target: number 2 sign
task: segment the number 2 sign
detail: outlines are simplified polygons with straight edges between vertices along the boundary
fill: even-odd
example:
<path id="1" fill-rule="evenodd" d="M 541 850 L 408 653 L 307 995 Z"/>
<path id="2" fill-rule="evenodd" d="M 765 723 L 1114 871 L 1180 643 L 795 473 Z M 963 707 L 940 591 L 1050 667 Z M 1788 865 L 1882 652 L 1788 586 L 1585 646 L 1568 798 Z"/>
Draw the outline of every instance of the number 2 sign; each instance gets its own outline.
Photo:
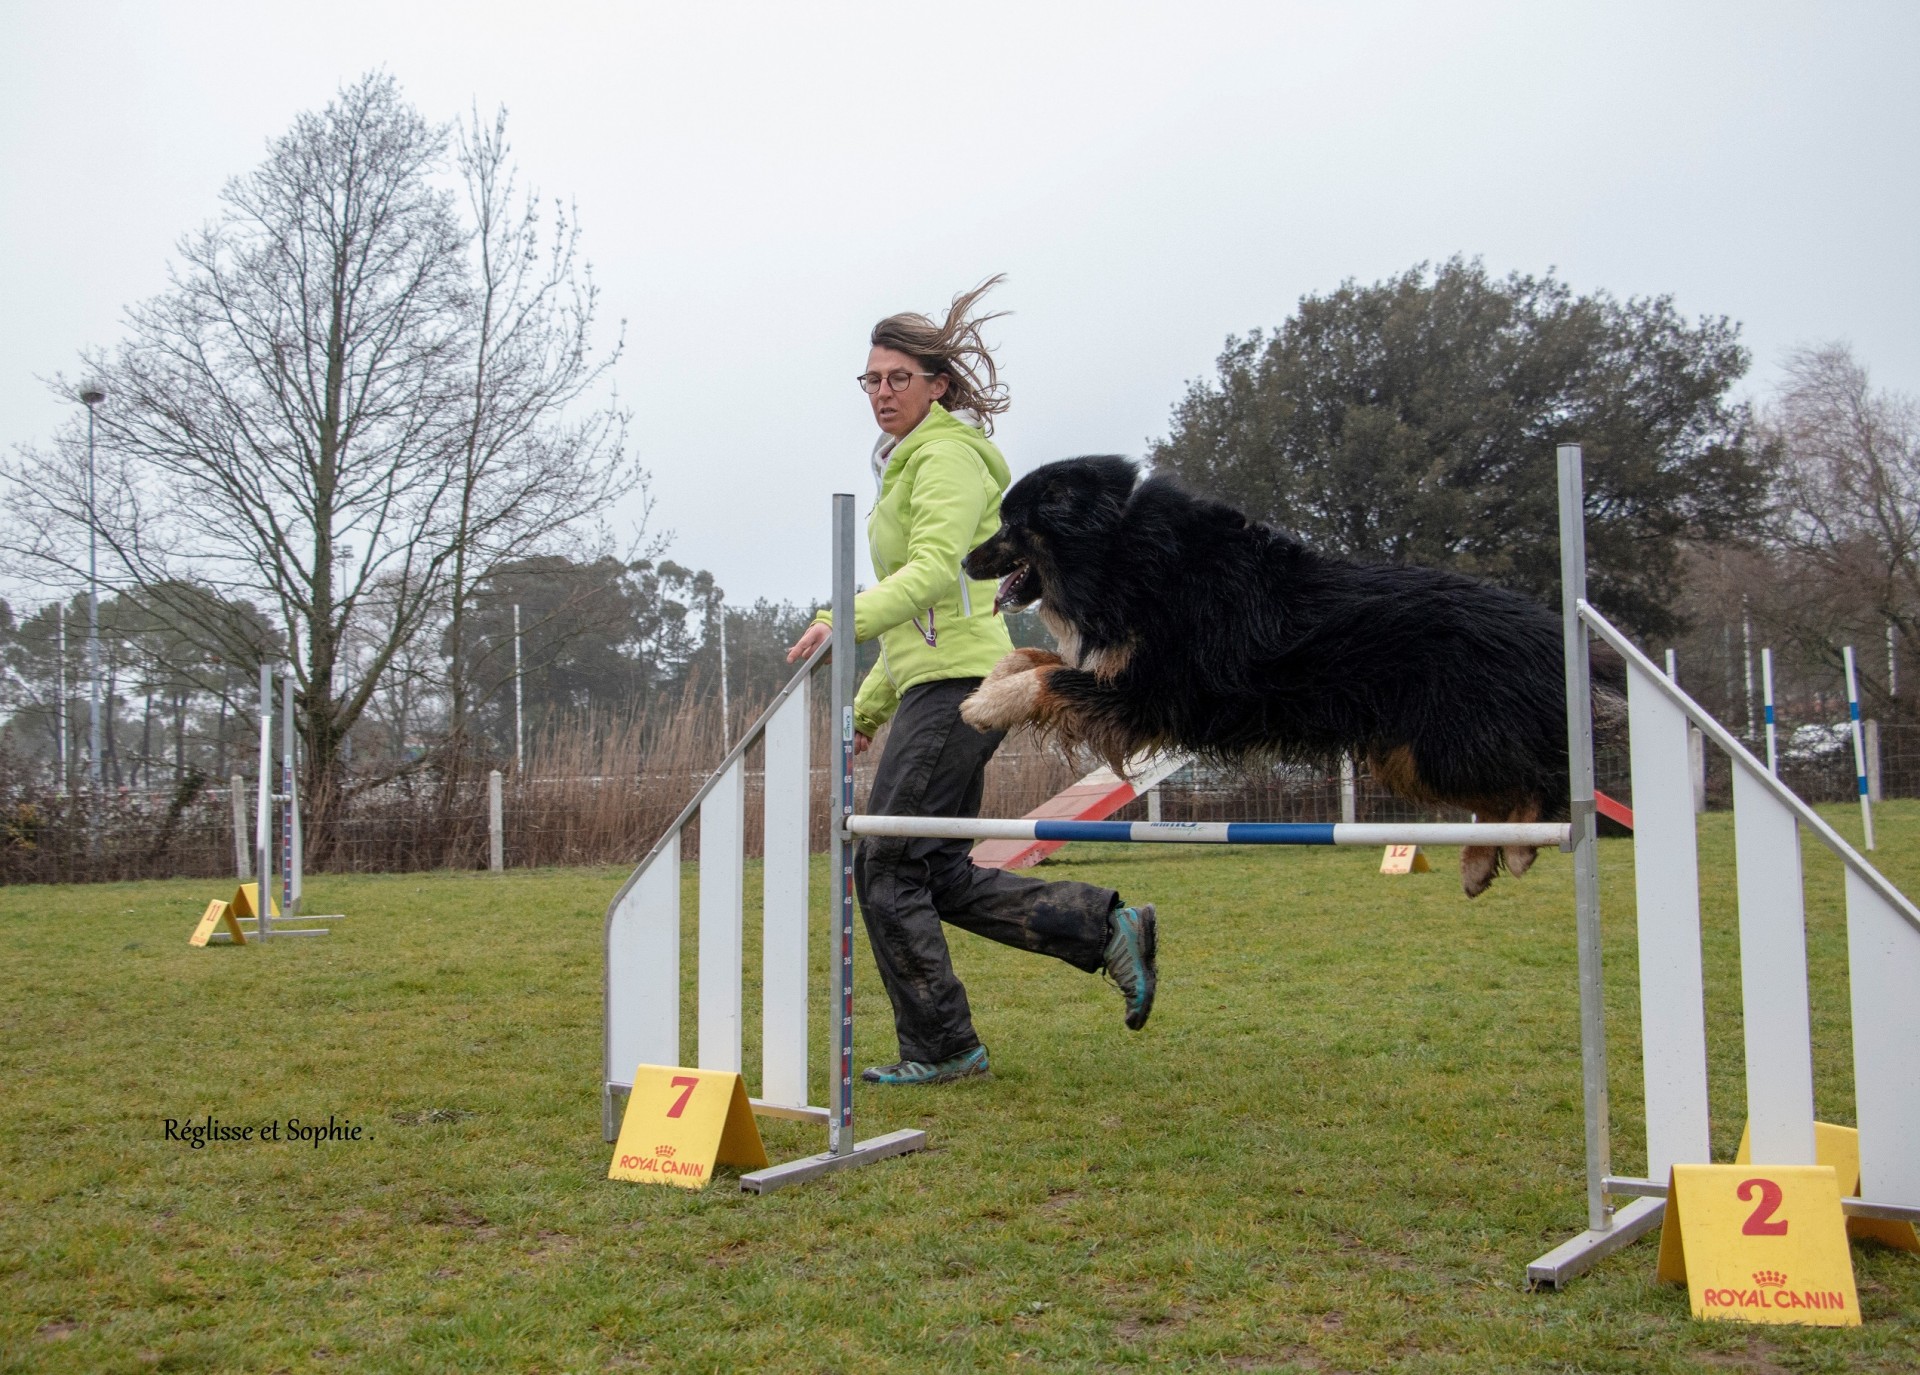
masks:
<path id="1" fill-rule="evenodd" d="M 1693 1317 L 1705 1319 L 1840 1326 L 1859 1325 L 1860 1317 L 1836 1174 L 1830 1166 L 1676 1165 L 1672 1172 L 1662 1230 L 1658 1278 L 1688 1285 Z"/>

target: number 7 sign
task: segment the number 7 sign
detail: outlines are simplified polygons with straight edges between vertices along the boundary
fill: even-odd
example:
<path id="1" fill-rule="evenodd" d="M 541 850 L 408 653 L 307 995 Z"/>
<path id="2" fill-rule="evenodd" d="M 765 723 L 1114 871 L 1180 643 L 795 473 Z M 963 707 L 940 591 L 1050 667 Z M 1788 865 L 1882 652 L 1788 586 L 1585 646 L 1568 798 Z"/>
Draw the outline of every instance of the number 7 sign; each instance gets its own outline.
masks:
<path id="1" fill-rule="evenodd" d="M 637 1068 L 608 1178 L 695 1188 L 704 1188 L 719 1163 L 759 1169 L 769 1165 L 742 1079 L 739 1073 L 643 1065 Z"/>
<path id="2" fill-rule="evenodd" d="M 1673 1168 L 1663 1222 L 1658 1279 L 1688 1284 L 1692 1315 L 1700 1319 L 1838 1326 L 1859 1325 L 1860 1316 L 1836 1173 L 1828 1166 L 1768 1166 L 1747 1163 L 1730 1165 L 1678 1165 Z"/>

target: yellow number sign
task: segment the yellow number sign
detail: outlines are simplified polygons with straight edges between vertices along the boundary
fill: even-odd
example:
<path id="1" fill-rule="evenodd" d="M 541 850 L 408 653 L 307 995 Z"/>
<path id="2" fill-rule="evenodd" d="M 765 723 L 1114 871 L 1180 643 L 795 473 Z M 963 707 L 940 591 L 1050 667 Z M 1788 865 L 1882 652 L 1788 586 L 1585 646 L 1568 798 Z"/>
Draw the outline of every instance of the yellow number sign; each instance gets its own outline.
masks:
<path id="1" fill-rule="evenodd" d="M 228 901 L 213 900 L 208 906 L 190 938 L 189 945 L 195 947 L 205 947 L 217 928 L 224 923 L 233 943 L 244 944 L 246 939 Z"/>
<path id="2" fill-rule="evenodd" d="M 1426 857 L 1419 853 L 1417 845 L 1387 845 L 1379 873 L 1392 875 L 1431 872 L 1430 865 Z"/>
<path id="3" fill-rule="evenodd" d="M 1834 1168 L 1842 1197 L 1859 1196 L 1861 1175 L 1857 1129 L 1816 1121 L 1816 1163 Z M 1851 1238 L 1872 1239 L 1890 1247 L 1911 1252 L 1920 1252 L 1920 1236 L 1912 1222 L 1851 1216 L 1846 1219 L 1847 1235 Z M 1750 1128 L 1745 1128 L 1734 1160 L 1736 1164 L 1747 1164 L 1750 1159 Z"/>
<path id="4" fill-rule="evenodd" d="M 234 918 L 258 918 L 258 902 L 259 884 L 254 882 L 240 884 L 230 904 Z M 268 895 L 269 917 L 275 917 L 282 915 L 279 903 L 270 886 Z"/>
<path id="5" fill-rule="evenodd" d="M 608 1178 L 666 1184 L 697 1190 L 708 1184 L 717 1163 L 763 1169 L 769 1162 L 739 1073 L 644 1065 L 637 1067 Z"/>
<path id="6" fill-rule="evenodd" d="M 1672 1168 L 1657 1274 L 1660 1280 L 1687 1283 L 1694 1318 L 1833 1326 L 1858 1326 L 1861 1320 L 1835 1171 L 1827 1166 L 1677 1165 Z"/>

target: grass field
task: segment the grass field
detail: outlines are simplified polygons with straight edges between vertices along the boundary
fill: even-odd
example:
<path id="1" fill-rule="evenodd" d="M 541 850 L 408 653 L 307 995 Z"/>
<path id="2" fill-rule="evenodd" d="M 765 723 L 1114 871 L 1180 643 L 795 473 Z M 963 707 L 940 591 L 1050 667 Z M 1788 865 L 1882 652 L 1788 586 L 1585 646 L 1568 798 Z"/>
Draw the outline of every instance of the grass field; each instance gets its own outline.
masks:
<path id="1" fill-rule="evenodd" d="M 932 1150 L 764 1198 L 608 1183 L 598 1115 L 602 909 L 622 876 L 611 870 L 314 879 L 309 909 L 353 914 L 325 939 L 195 951 L 184 941 L 214 886 L 203 881 L 1 890 L 0 1368 L 9 1371 L 811 1370 L 1906 1371 L 1920 1369 L 1920 1258 L 1862 1244 L 1853 1250 L 1866 1326 L 1841 1332 L 1692 1323 L 1684 1291 L 1653 1283 L 1655 1245 L 1643 1241 L 1560 1294 L 1524 1290 L 1524 1263 L 1584 1224 L 1571 863 L 1557 852 L 1472 904 L 1460 898 L 1448 851 L 1432 876 L 1380 878 L 1377 852 L 1073 847 L 1050 867 L 1160 904 L 1162 989 L 1151 1026 L 1129 1035 L 1112 987 L 1066 967 L 953 934 L 995 1076 L 943 1088 L 860 1092 L 861 1134 L 924 1126 Z M 1703 837 L 1716 1150 L 1729 1159 L 1742 1123 L 1730 817 L 1712 816 Z M 1630 843 L 1602 842 L 1617 1172 L 1640 1172 Z M 1839 866 L 1807 847 L 1820 1116 L 1852 1122 Z M 236 1125 L 349 1118 L 364 1139 L 326 1144 L 167 1141 L 162 1121 L 212 1116 Z M 1879 812 L 1880 862 L 1902 888 L 1920 893 L 1920 803 Z M 864 950 L 859 957 L 859 1063 L 894 1058 L 888 1014 Z M 775 1160 L 821 1149 L 818 1129 L 768 1122 Z M 816 963 L 826 966 L 825 884 L 816 870 Z M 818 1090 L 824 1102 L 824 1007 L 816 1007 Z"/>

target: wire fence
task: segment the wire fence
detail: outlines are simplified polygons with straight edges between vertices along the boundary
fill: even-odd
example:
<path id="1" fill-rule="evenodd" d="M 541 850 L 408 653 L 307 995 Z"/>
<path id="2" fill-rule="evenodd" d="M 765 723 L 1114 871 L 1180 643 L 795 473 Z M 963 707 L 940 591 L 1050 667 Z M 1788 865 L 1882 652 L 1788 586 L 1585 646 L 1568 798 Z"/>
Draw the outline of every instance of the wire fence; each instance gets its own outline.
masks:
<path id="1" fill-rule="evenodd" d="M 84 793 L 63 794 L 16 777 L 0 777 L 0 884 L 63 883 L 174 877 L 231 877 L 236 873 L 235 811 L 229 787 L 206 787 L 182 794 L 114 794 L 91 808 Z M 561 774 L 538 771 L 504 780 L 502 818 L 504 861 L 510 868 L 633 863 L 657 842 L 697 791 L 724 750 L 717 739 L 694 748 L 682 740 L 665 767 L 633 767 Z M 336 815 L 306 825 L 306 872 L 390 873 L 487 867 L 490 859 L 489 806 L 485 771 L 476 769 L 461 777 L 423 777 L 350 792 Z M 1195 764 L 1159 787 L 1159 814 L 1166 820 L 1336 821 L 1342 817 L 1342 780 L 1326 770 L 1281 764 L 1224 768 Z M 1032 810 L 1078 778 L 1089 765 L 1017 738 L 1004 746 L 988 767 L 982 813 L 1015 818 Z M 1851 735 L 1844 727 L 1799 728 L 1781 742 L 1780 775 L 1797 793 L 1813 802 L 1847 801 L 1857 796 Z M 1879 794 L 1885 797 L 1920 797 L 1920 724 L 1877 728 Z M 1362 821 L 1465 820 L 1465 813 L 1410 804 L 1375 785 L 1362 766 L 1353 784 L 1355 817 Z M 831 766 L 823 703 L 815 729 L 813 847 L 827 849 Z M 1611 749 L 1596 759 L 1599 788 L 1630 807 L 1632 796 L 1625 749 Z M 760 853 L 762 777 L 756 748 L 747 754 L 746 852 Z M 1718 750 L 1704 750 L 1706 806 L 1731 806 L 1731 766 Z M 856 762 L 856 796 L 866 797 L 884 741 Z M 251 785 L 243 784 L 243 837 L 250 855 L 255 821 Z M 698 855 L 698 822 L 687 829 L 683 854 Z M 1138 798 L 1116 816 L 1143 819 L 1148 805 Z"/>

